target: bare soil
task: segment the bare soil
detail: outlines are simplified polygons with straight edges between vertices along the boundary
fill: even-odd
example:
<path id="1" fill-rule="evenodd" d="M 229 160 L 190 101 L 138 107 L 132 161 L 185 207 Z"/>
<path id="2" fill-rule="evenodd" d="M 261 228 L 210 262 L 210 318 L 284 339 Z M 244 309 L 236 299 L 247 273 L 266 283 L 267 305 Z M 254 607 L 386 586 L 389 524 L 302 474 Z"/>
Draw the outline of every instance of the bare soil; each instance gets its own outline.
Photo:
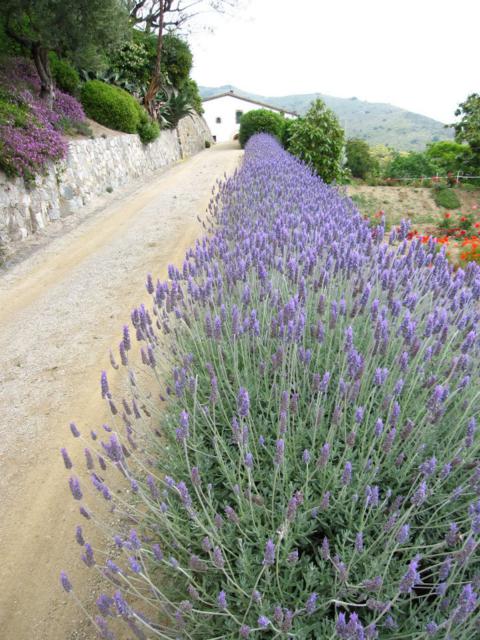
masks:
<path id="1" fill-rule="evenodd" d="M 121 338 L 122 325 L 128 320 L 129 311 L 147 298 L 144 286 L 146 273 L 165 279 L 169 263 L 181 265 L 186 250 L 203 231 L 196 217 L 204 213 L 215 180 L 233 171 L 242 154 L 236 145 L 218 145 L 176 166 L 114 193 L 109 202 L 80 215 L 77 227 L 63 228 L 28 246 L 30 252 L 0 276 L 0 552 L 0 639 L 5 640 L 90 640 L 97 637 L 82 612 L 59 586 L 59 571 L 68 570 L 76 596 L 90 607 L 98 588 L 95 574 L 88 573 L 80 559 L 80 549 L 74 541 L 74 528 L 79 523 L 78 506 L 69 495 L 66 472 L 59 451 L 65 445 L 79 461 L 80 445 L 69 434 L 68 423 L 75 418 L 81 430 L 90 430 L 110 420 L 99 392 L 99 371 L 108 368 L 110 347 L 115 349 Z M 122 386 L 121 373 L 109 376 L 112 388 Z"/>

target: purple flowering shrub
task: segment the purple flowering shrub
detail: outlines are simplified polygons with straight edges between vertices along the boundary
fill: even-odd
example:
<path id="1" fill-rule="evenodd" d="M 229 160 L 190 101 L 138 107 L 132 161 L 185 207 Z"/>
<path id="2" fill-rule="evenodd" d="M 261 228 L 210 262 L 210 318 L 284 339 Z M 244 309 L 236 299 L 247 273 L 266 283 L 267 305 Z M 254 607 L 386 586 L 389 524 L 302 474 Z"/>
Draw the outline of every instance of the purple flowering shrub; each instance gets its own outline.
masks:
<path id="1" fill-rule="evenodd" d="M 118 357 L 129 373 L 131 397 L 114 399 L 103 372 L 100 389 L 113 414 L 104 439 L 94 432 L 85 452 L 89 481 L 70 477 L 70 488 L 86 521 L 75 532 L 85 564 L 101 572 L 111 585 L 97 600 L 98 614 L 94 622 L 102 638 L 112 638 L 123 623 L 136 638 L 278 638 L 363 640 L 368 639 L 475 638 L 479 633 L 480 462 L 477 423 L 479 396 L 479 322 L 480 268 L 472 264 L 456 272 L 435 245 L 406 240 L 408 223 L 384 242 L 384 224 L 372 229 L 345 196 L 330 188 L 265 134 L 249 140 L 242 168 L 220 186 L 211 203 L 209 234 L 188 251 L 181 270 L 170 266 L 168 282 L 146 282 L 153 299 L 152 312 L 141 306 L 131 313 L 133 330 L 125 326 Z M 101 495 L 126 520 L 114 538 L 115 552 L 95 553 L 88 541 L 89 526 L 102 519 L 92 504 L 82 504 L 92 493 Z M 144 368 L 137 373 L 129 366 L 133 335 L 139 341 Z M 131 483 L 131 502 L 115 494 L 116 475 Z M 67 575 L 61 574 L 63 588 L 73 590 Z M 161 411 L 157 405 L 157 395 L 169 401 Z M 73 465 L 66 450 L 62 452 L 67 469 Z M 171 376 L 164 377 L 165 362 L 171 367 Z"/>
<path id="2" fill-rule="evenodd" d="M 38 174 L 45 173 L 50 162 L 62 159 L 66 156 L 68 145 L 63 132 L 70 132 L 78 127 L 82 128 L 86 116 L 79 102 L 70 95 L 57 90 L 52 110 L 39 96 L 40 83 L 30 62 L 22 58 L 4 60 L 0 68 L 0 167 L 7 175 L 20 176 L 30 181 Z M 22 117 L 17 117 L 20 110 Z"/>

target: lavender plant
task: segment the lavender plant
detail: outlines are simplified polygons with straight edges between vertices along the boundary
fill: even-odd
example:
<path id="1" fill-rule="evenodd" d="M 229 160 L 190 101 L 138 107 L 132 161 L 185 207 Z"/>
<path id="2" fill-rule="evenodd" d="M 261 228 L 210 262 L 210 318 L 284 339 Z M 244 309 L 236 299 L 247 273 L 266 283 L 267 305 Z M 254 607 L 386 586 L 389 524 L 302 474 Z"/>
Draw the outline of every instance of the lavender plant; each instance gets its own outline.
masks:
<path id="1" fill-rule="evenodd" d="M 479 635 L 480 464 L 477 425 L 479 394 L 479 319 L 480 269 L 474 265 L 455 271 L 435 245 L 406 240 L 409 225 L 405 222 L 384 241 L 384 223 L 372 229 L 349 200 L 328 186 L 265 134 L 250 140 L 241 169 L 219 186 L 210 206 L 209 233 L 188 252 L 181 270 L 170 266 L 168 282 L 147 281 L 153 309 L 134 309 L 119 348 L 119 360 L 128 371 L 132 395 L 119 401 L 112 394 L 103 373 L 100 392 L 112 410 L 112 422 L 93 459 L 100 437 L 94 432 L 85 454 L 91 482 L 70 476 L 71 491 L 88 523 L 103 524 L 97 510 L 82 503 L 93 490 L 125 516 L 125 526 L 116 534 L 114 553 L 94 552 L 82 527 L 75 532 L 86 565 L 101 571 L 112 587 L 97 599 L 99 614 L 94 621 L 102 638 L 114 638 L 120 623 L 138 638 L 339 638 L 344 640 L 445 638 L 466 640 Z M 145 370 L 136 374 L 129 364 L 133 334 L 139 342 Z M 132 499 L 126 501 L 112 492 L 117 472 L 130 486 Z M 76 593 L 65 573 L 61 576 L 65 590 Z M 66 468 L 73 466 L 66 450 L 62 451 Z M 157 398 L 169 399 L 162 409 Z M 165 362 L 172 373 L 164 377 Z"/>

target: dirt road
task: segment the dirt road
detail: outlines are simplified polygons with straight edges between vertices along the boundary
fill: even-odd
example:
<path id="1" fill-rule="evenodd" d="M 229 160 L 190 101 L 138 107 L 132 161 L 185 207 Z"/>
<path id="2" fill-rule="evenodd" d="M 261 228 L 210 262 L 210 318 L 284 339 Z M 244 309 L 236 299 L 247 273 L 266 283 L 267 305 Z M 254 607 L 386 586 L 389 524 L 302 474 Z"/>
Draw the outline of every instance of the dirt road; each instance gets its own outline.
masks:
<path id="1" fill-rule="evenodd" d="M 144 279 L 147 272 L 164 279 L 169 262 L 181 266 L 185 251 L 202 232 L 195 216 L 205 211 L 215 179 L 233 171 L 242 153 L 232 145 L 219 145 L 115 195 L 115 201 L 84 220 L 78 227 L 55 239 L 0 277 L 0 553 L 0 640 L 62 640 L 94 637 L 79 611 L 59 587 L 58 572 L 67 568 L 79 598 L 91 598 L 96 585 L 89 583 L 73 538 L 79 510 L 68 493 L 67 476 L 58 450 L 66 444 L 72 446 L 67 424 L 75 418 L 84 430 L 109 420 L 99 393 L 99 372 L 108 367 L 108 348 L 118 346 L 122 325 L 128 318 L 130 309 L 145 299 Z"/>

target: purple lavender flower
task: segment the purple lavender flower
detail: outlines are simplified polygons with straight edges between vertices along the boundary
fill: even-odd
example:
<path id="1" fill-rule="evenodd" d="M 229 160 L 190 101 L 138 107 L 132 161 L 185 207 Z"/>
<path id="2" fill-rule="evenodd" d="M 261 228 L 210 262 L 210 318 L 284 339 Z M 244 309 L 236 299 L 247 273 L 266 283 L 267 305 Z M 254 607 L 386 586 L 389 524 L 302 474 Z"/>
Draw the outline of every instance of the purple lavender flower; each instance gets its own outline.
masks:
<path id="1" fill-rule="evenodd" d="M 83 496 L 81 489 L 79 480 L 75 476 L 71 476 L 69 480 L 69 484 L 72 495 L 73 496 L 75 500 L 80 500 L 84 497 Z"/>
<path id="2" fill-rule="evenodd" d="M 264 615 L 260 615 L 257 622 L 261 629 L 267 629 L 268 627 L 271 623 L 269 619 Z"/>
<path id="3" fill-rule="evenodd" d="M 77 542 L 80 546 L 84 546 L 85 542 L 84 538 L 83 537 L 82 527 L 78 525 L 76 528 L 75 538 Z"/>
<path id="4" fill-rule="evenodd" d="M 294 564 L 298 561 L 299 555 L 299 553 L 297 549 L 295 549 L 287 555 L 287 563 L 290 564 Z"/>
<path id="5" fill-rule="evenodd" d="M 214 549 L 213 554 L 213 562 L 216 567 L 222 570 L 225 564 L 225 563 L 222 552 L 220 548 L 221 547 L 216 546 Z"/>
<path id="6" fill-rule="evenodd" d="M 74 422 L 70 423 L 70 429 L 72 434 L 75 438 L 80 437 L 81 434 L 80 433 Z"/>
<path id="7" fill-rule="evenodd" d="M 351 462 L 347 461 L 345 465 L 344 470 L 342 476 L 342 485 L 346 486 L 346 485 L 350 484 L 352 477 L 352 466 Z"/>
<path id="8" fill-rule="evenodd" d="M 324 468 L 327 464 L 330 453 L 330 447 L 329 443 L 325 443 L 322 447 L 320 456 L 319 457 L 317 461 L 317 466 L 321 468 Z"/>
<path id="9" fill-rule="evenodd" d="M 223 610 L 227 609 L 227 600 L 225 591 L 221 590 L 223 591 L 220 591 L 217 598 L 217 602 L 219 609 Z"/>
<path id="10" fill-rule="evenodd" d="M 279 439 L 276 443 L 276 451 L 275 455 L 274 462 L 276 466 L 280 466 L 283 463 L 284 457 L 285 444 L 283 439 Z"/>
<path id="11" fill-rule="evenodd" d="M 106 371 L 102 371 L 101 376 L 101 394 L 102 398 L 110 398 L 111 396 L 109 389 L 109 388 Z"/>
<path id="12" fill-rule="evenodd" d="M 411 499 L 412 504 L 416 506 L 421 506 L 425 502 L 427 495 L 427 486 L 425 481 L 422 481 L 415 492 Z"/>
<path id="13" fill-rule="evenodd" d="M 66 469 L 70 469 L 74 466 L 70 458 L 66 449 L 62 447 L 61 452 L 63 458 L 64 464 L 64 465 Z"/>
<path id="14" fill-rule="evenodd" d="M 356 534 L 355 543 L 355 548 L 358 553 L 362 553 L 364 549 L 363 534 L 364 533 L 360 532 Z"/>
<path id="15" fill-rule="evenodd" d="M 312 615 L 315 611 L 317 606 L 318 593 L 313 592 L 309 597 L 306 604 L 306 611 L 308 615 Z"/>
<path id="16" fill-rule="evenodd" d="M 250 403 L 248 391 L 244 387 L 240 387 L 237 400 L 237 406 L 239 415 L 243 417 L 247 416 L 249 412 Z"/>
<path id="17" fill-rule="evenodd" d="M 264 556 L 262 564 L 265 566 L 272 566 L 275 562 L 275 545 L 272 540 L 273 539 L 268 539 L 267 544 L 266 542 Z"/>
<path id="18" fill-rule="evenodd" d="M 415 586 L 421 582 L 420 573 L 418 572 L 418 568 L 420 560 L 420 556 L 418 555 L 413 558 L 409 564 L 408 570 L 404 575 L 400 583 L 399 589 L 401 593 L 405 594 L 411 592 Z"/>
<path id="19" fill-rule="evenodd" d="M 397 534 L 396 539 L 399 544 L 404 544 L 408 541 L 410 533 L 410 525 L 406 524 L 401 526 Z"/>
<path id="20" fill-rule="evenodd" d="M 72 585 L 70 581 L 66 572 L 62 571 L 60 575 L 60 579 L 63 590 L 68 593 L 72 590 Z"/>

